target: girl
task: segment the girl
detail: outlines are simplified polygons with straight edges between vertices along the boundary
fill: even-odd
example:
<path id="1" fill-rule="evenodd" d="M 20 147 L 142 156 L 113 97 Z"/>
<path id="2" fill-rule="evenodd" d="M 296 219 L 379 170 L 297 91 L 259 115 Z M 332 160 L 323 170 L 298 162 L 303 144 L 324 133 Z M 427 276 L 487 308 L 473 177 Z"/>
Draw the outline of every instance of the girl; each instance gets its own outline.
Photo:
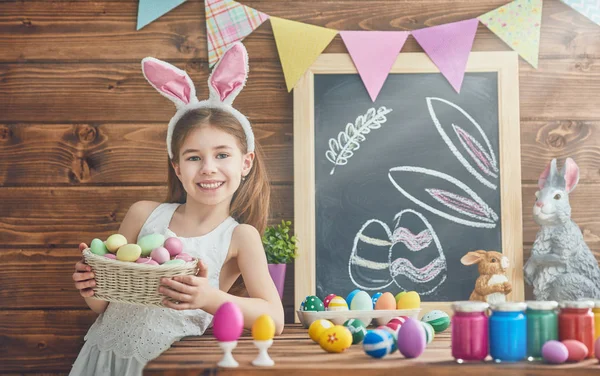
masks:
<path id="1" fill-rule="evenodd" d="M 164 299 L 165 308 L 133 305 L 93 299 L 94 274 L 88 265 L 78 261 L 73 277 L 75 284 L 91 309 L 100 314 L 86 335 L 86 341 L 71 371 L 71 375 L 141 375 L 144 365 L 170 347 L 172 343 L 185 336 L 203 334 L 219 305 L 229 301 L 236 303 L 243 312 L 245 327 L 250 328 L 257 317 L 265 313 L 274 319 L 278 335 L 282 332 L 284 317 L 281 301 L 269 274 L 260 236 L 266 225 L 269 196 L 269 188 L 259 148 L 255 149 L 254 138 L 248 119 L 230 105 L 244 85 L 247 75 L 247 53 L 242 44 L 238 42 L 226 52 L 209 77 L 210 99 L 198 102 L 193 83 L 186 73 L 169 64 L 153 58 L 146 58 L 141 62 L 144 75 L 153 87 L 176 104 L 178 111 L 170 121 L 167 132 L 167 148 L 169 156 L 168 191 L 167 203 L 141 201 L 131 205 L 118 231 L 131 243 L 150 233 L 162 233 L 166 237 L 177 236 L 184 242 L 184 251 L 200 259 L 198 275 L 177 277 L 161 280 L 160 293 L 174 299 L 176 304 Z M 226 293 L 241 273 L 250 297 L 242 298 Z M 80 251 L 88 247 L 80 244 Z"/>

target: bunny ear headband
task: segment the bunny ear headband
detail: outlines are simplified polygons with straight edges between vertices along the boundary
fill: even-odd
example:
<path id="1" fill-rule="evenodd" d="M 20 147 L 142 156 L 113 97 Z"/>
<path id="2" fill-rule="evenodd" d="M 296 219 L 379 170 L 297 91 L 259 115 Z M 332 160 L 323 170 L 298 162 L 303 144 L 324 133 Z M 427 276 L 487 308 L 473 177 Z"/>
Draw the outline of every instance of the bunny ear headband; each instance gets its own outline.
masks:
<path id="1" fill-rule="evenodd" d="M 168 124 L 166 143 L 169 157 L 173 159 L 171 143 L 173 130 L 180 118 L 188 111 L 201 108 L 217 108 L 231 113 L 241 124 L 246 136 L 248 152 L 254 152 L 254 137 L 249 120 L 231 105 L 244 86 L 248 75 L 248 57 L 246 48 L 238 41 L 229 48 L 215 66 L 208 79 L 209 93 L 209 99 L 198 101 L 194 84 L 186 72 L 168 63 L 152 57 L 147 57 L 142 60 L 142 70 L 145 77 L 148 81 L 159 93 L 175 103 L 177 111 Z"/>

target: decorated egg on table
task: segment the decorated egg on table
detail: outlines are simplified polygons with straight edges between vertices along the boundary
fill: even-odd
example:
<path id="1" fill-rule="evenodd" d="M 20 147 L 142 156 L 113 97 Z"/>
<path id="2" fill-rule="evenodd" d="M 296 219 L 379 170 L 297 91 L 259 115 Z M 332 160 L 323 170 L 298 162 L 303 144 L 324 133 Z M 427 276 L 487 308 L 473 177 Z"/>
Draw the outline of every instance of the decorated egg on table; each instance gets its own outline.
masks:
<path id="1" fill-rule="evenodd" d="M 353 340 L 352 339 L 352 344 L 358 344 L 362 342 L 366 334 L 366 328 L 362 321 L 357 319 L 350 319 L 345 321 L 343 325 L 351 332 Z"/>
<path id="2" fill-rule="evenodd" d="M 373 310 L 373 307 L 371 298 L 367 292 L 363 291 L 362 291 L 357 292 L 352 299 L 351 307 L 350 305 L 351 310 L 366 310 L 370 311 Z"/>
<path id="3" fill-rule="evenodd" d="M 317 296 L 311 295 L 306 298 L 305 301 L 303 309 L 305 311 L 324 311 L 324 306 L 322 301 Z"/>
<path id="4" fill-rule="evenodd" d="M 309 336 L 315 343 L 319 343 L 319 339 L 321 335 L 324 331 L 333 327 L 335 325 L 331 321 L 324 319 L 317 319 L 310 324 L 308 331 Z"/>
<path id="5" fill-rule="evenodd" d="M 357 293 L 361 291 L 360 289 L 356 289 L 349 293 L 345 300 L 350 308 L 351 304 L 351 303 L 354 297 Z"/>
<path id="6" fill-rule="evenodd" d="M 213 334 L 218 341 L 223 342 L 237 341 L 243 331 L 244 321 L 242 312 L 236 304 L 232 302 L 226 302 L 221 305 L 214 314 L 213 323 Z"/>
<path id="7" fill-rule="evenodd" d="M 346 302 L 343 297 L 339 296 L 335 296 L 329 303 L 327 310 L 330 311 L 348 311 L 348 306 Z"/>
<path id="8" fill-rule="evenodd" d="M 152 250 L 150 255 L 152 258 L 154 260 L 160 264 L 163 264 L 170 259 L 170 256 L 168 252 L 165 248 L 161 246 L 156 248 Z"/>
<path id="9" fill-rule="evenodd" d="M 117 260 L 123 261 L 134 262 L 140 257 L 141 253 L 141 248 L 136 244 L 127 244 L 120 247 L 117 251 L 116 256 Z"/>
<path id="10" fill-rule="evenodd" d="M 397 349 L 397 344 L 398 332 L 393 329 L 392 328 L 385 325 L 384 325 L 377 327 L 378 330 L 382 330 L 387 332 L 391 334 L 393 339 L 394 339 L 394 342 L 390 353 L 394 353 Z"/>
<path id="11" fill-rule="evenodd" d="M 375 310 L 394 310 L 396 307 L 396 302 L 394 297 L 390 292 L 386 292 L 380 296 L 375 306 Z"/>
<path id="12" fill-rule="evenodd" d="M 146 235 L 139 239 L 137 243 L 140 247 L 142 251 L 142 256 L 146 257 L 146 256 L 150 255 L 151 251 L 156 248 L 163 246 L 165 239 L 164 235 L 157 233 L 153 233 L 155 234 L 150 234 Z"/>
<path id="13" fill-rule="evenodd" d="M 419 294 L 414 291 L 410 291 L 405 294 L 404 294 L 398 299 L 397 304 L 397 309 L 416 309 L 420 308 L 420 298 Z"/>
<path id="14" fill-rule="evenodd" d="M 142 257 L 138 259 L 137 258 L 136 263 L 138 263 L 150 265 L 160 265 L 150 257 Z"/>
<path id="15" fill-rule="evenodd" d="M 334 325 L 333 327 L 326 330 L 322 333 L 319 339 L 319 343 L 321 347 L 328 352 L 339 353 L 344 351 L 349 348 L 352 344 L 353 337 L 349 330 L 345 327 L 341 325 Z"/>
<path id="16" fill-rule="evenodd" d="M 386 325 L 395 330 L 398 331 L 402 325 L 406 320 L 409 317 L 405 316 L 399 316 L 391 319 Z"/>
<path id="17" fill-rule="evenodd" d="M 571 340 L 565 340 L 561 341 L 568 350 L 568 354 L 567 361 L 570 362 L 577 362 L 581 361 L 587 357 L 589 351 L 586 345 L 579 341 L 570 339 Z"/>
<path id="18" fill-rule="evenodd" d="M 372 297 L 373 307 L 375 310 L 375 308 L 377 301 L 382 294 L 381 292 L 379 292 L 375 293 Z"/>
<path id="19" fill-rule="evenodd" d="M 116 255 L 111 253 L 108 253 L 103 256 L 110 259 L 116 260 Z"/>
<path id="20" fill-rule="evenodd" d="M 544 343 L 541 350 L 542 357 L 546 362 L 554 364 L 561 364 L 565 362 L 569 356 L 569 352 L 566 346 L 562 343 L 555 340 L 551 340 Z"/>
<path id="21" fill-rule="evenodd" d="M 109 252 L 114 253 L 116 253 L 118 249 L 122 246 L 127 244 L 127 240 L 124 235 L 118 234 L 113 234 L 108 237 L 105 243 L 106 246 Z"/>
<path id="22" fill-rule="evenodd" d="M 253 324 L 252 329 L 252 336 L 254 340 L 261 341 L 267 341 L 273 339 L 276 330 L 274 321 L 269 315 L 263 314 L 257 318 Z"/>
<path id="23" fill-rule="evenodd" d="M 398 350 L 407 358 L 415 358 L 421 355 L 425 349 L 426 345 L 426 337 L 425 330 L 420 322 L 416 319 L 408 318 L 401 327 L 398 336 Z"/>
<path id="24" fill-rule="evenodd" d="M 421 319 L 421 321 L 429 323 L 433 328 L 436 333 L 440 333 L 447 329 L 450 325 L 450 318 L 446 312 L 439 310 L 434 310 L 425 314 Z"/>
<path id="25" fill-rule="evenodd" d="M 389 332 L 383 330 L 375 329 L 367 332 L 363 341 L 363 348 L 366 354 L 372 357 L 377 358 L 382 358 L 391 353 L 394 345 L 394 340 L 392 336 Z"/>
<path id="26" fill-rule="evenodd" d="M 327 310 L 329 303 L 333 298 L 337 296 L 336 294 L 328 294 L 323 301 L 324 308 Z"/>
<path id="27" fill-rule="evenodd" d="M 90 245 L 90 251 L 95 254 L 101 256 L 105 255 L 109 252 L 104 243 L 101 239 L 97 238 L 93 239 Z"/>
<path id="28" fill-rule="evenodd" d="M 181 240 L 179 238 L 175 237 L 170 237 L 164 241 L 164 245 L 163 245 L 169 252 L 170 256 L 176 256 L 181 253 L 183 252 L 183 244 Z"/>
<path id="29" fill-rule="evenodd" d="M 193 261 L 193 257 L 187 253 L 183 252 L 174 257 L 174 259 L 180 259 L 186 261 L 184 262 L 189 262 Z"/>
<path id="30" fill-rule="evenodd" d="M 422 321 L 419 322 L 422 324 L 425 331 L 426 339 L 426 344 L 428 344 L 432 342 L 434 338 L 435 332 L 434 328 L 429 323 Z"/>

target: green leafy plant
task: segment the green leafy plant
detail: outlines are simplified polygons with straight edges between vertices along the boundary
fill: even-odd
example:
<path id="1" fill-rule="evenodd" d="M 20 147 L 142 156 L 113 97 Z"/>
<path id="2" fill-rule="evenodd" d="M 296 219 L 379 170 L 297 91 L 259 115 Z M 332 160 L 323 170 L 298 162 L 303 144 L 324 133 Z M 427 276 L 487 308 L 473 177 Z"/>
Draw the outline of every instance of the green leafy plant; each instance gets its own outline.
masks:
<path id="1" fill-rule="evenodd" d="M 296 236 L 290 236 L 290 229 L 291 221 L 282 220 L 281 224 L 274 226 L 267 226 L 262 238 L 262 240 L 266 254 L 268 263 L 273 264 L 284 264 L 291 263 L 297 256 L 297 240 Z"/>

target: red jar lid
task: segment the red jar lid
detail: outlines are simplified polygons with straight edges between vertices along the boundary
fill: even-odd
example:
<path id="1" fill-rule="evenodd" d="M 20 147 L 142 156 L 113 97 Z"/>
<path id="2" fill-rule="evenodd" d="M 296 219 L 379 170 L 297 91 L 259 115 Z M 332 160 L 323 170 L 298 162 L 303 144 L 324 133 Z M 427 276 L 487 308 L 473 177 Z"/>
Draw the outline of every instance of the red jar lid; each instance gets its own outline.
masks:
<path id="1" fill-rule="evenodd" d="M 577 301 L 561 301 L 560 303 L 560 307 L 563 308 L 586 309 L 590 309 L 594 307 L 594 301 L 590 300 L 581 300 Z"/>

